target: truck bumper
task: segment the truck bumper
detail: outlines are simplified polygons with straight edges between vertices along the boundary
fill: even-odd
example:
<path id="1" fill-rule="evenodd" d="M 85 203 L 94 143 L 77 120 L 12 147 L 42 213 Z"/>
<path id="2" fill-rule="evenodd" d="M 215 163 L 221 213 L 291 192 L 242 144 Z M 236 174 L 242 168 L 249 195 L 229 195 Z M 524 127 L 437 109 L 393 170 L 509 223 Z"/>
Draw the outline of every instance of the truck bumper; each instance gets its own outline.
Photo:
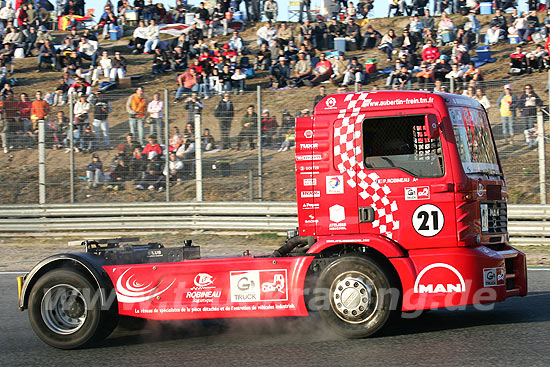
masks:
<path id="1" fill-rule="evenodd" d="M 403 291 L 403 310 L 407 311 L 447 307 L 452 307 L 499 302 L 513 296 L 523 296 L 527 294 L 527 276 L 525 254 L 506 244 L 502 244 L 497 251 L 485 246 L 470 248 L 431 249 L 410 251 L 408 258 L 399 258 L 391 259 L 400 277 Z"/>

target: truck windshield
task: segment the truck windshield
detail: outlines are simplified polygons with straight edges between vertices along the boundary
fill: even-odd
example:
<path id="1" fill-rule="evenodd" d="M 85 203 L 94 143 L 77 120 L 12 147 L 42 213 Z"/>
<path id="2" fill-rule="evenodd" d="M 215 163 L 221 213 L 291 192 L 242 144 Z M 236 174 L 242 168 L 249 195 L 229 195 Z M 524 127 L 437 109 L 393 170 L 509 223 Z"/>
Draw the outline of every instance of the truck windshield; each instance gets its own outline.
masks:
<path id="1" fill-rule="evenodd" d="M 461 158 L 463 168 L 466 174 L 476 174 L 501 175 L 493 142 L 491 138 L 488 121 L 485 112 L 478 109 L 466 107 L 450 107 L 449 112 L 457 144 L 457 148 Z"/>

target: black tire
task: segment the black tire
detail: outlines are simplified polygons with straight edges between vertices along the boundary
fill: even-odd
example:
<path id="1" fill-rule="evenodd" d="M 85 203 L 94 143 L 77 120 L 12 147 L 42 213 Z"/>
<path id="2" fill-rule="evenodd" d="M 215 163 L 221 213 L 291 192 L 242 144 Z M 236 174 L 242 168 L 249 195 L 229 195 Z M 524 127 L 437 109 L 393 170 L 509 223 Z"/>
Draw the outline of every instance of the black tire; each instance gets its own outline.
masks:
<path id="1" fill-rule="evenodd" d="M 96 288 L 88 279 L 78 272 L 66 269 L 57 269 L 46 273 L 38 280 L 31 290 L 28 307 L 30 323 L 37 335 L 46 343 L 54 347 L 62 349 L 73 349 L 85 346 L 108 336 L 117 325 L 116 302 L 107 310 L 102 310 L 101 300 Z"/>
<path id="2" fill-rule="evenodd" d="M 319 313 L 327 325 L 338 334 L 348 338 L 364 338 L 377 332 L 386 324 L 398 302 L 400 295 L 398 288 L 392 286 L 391 278 L 383 268 L 370 258 L 358 255 L 352 255 L 339 258 L 327 266 L 322 272 L 316 284 L 316 293 L 322 295 Z"/>

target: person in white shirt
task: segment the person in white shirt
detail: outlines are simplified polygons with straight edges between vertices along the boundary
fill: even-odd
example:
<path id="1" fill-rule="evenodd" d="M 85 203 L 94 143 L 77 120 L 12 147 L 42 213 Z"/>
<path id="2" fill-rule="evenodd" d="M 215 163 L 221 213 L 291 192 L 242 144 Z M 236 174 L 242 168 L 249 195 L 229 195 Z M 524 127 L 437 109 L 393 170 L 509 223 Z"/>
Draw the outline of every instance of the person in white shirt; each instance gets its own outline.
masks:
<path id="1" fill-rule="evenodd" d="M 147 40 L 147 27 L 141 19 L 138 24 L 138 27 L 136 27 L 133 33 L 133 40 L 132 44 L 134 47 L 133 54 L 137 54 L 143 52 L 144 46 Z"/>
<path id="2" fill-rule="evenodd" d="M 177 157 L 175 152 L 171 152 L 169 155 L 169 162 L 167 168 L 166 165 L 163 172 L 164 176 L 168 176 L 171 181 L 175 179 L 177 186 L 183 182 L 183 172 L 184 165 L 182 161 Z"/>
<path id="3" fill-rule="evenodd" d="M 264 26 L 260 27 L 256 33 L 257 37 L 258 37 L 257 42 L 258 46 L 261 46 L 262 43 L 267 43 L 270 48 L 273 44 L 273 40 L 277 37 L 277 29 L 273 26 L 271 21 L 268 21 Z"/>
<path id="4" fill-rule="evenodd" d="M 98 49 L 97 42 L 93 41 L 88 41 L 85 37 L 81 37 L 78 50 L 78 55 L 82 58 L 91 61 L 91 68 L 97 67 Z"/>
<path id="5" fill-rule="evenodd" d="M 163 145 L 164 131 L 163 115 L 164 107 L 164 102 L 160 99 L 160 95 L 158 92 L 153 94 L 153 100 L 148 104 L 147 111 L 150 121 L 150 134 L 152 135 L 157 134 L 159 144 Z M 156 132 L 154 131 L 156 127 Z"/>
<path id="6" fill-rule="evenodd" d="M 108 54 L 108 51 L 103 51 L 101 56 L 99 60 L 99 65 L 93 70 L 92 77 L 92 86 L 96 85 L 99 81 L 99 77 L 102 73 L 104 78 L 109 78 L 112 67 L 112 63 L 111 59 Z"/>
<path id="7" fill-rule="evenodd" d="M 12 5 L 9 1 L 1 10 L 0 8 L 0 20 L 5 26 L 8 21 L 13 21 L 15 17 L 16 12 L 15 11 L 12 7 Z"/>
<path id="8" fill-rule="evenodd" d="M 488 113 L 488 111 L 491 106 L 491 104 L 488 98 L 485 94 L 482 88 L 477 88 L 475 92 L 475 96 L 474 99 L 478 101 L 485 109 Z"/>
<path id="9" fill-rule="evenodd" d="M 241 54 L 244 48 L 244 42 L 237 31 L 234 31 L 232 37 L 229 39 L 228 44 L 230 48 L 236 51 L 240 54 Z"/>
<path id="10" fill-rule="evenodd" d="M 156 23 L 154 19 L 150 19 L 150 24 L 147 28 L 146 33 L 147 41 L 145 42 L 144 49 L 144 53 L 146 54 L 151 53 L 151 51 L 157 48 L 160 36 L 160 31 L 159 26 L 154 23 Z"/>

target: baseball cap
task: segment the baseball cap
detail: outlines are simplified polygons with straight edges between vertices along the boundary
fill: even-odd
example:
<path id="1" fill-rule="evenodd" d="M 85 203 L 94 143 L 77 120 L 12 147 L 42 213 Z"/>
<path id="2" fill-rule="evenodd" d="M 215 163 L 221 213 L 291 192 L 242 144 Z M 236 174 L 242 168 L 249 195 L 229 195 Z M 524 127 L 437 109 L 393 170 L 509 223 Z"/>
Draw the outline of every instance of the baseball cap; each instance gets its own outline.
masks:
<path id="1" fill-rule="evenodd" d="M 99 155 L 96 153 L 95 152 L 92 156 L 92 158 L 99 158 Z"/>
<path id="2" fill-rule="evenodd" d="M 504 84 L 504 89 L 511 89 L 511 85 L 510 84 L 506 84 L 505 86 Z"/>
<path id="3" fill-rule="evenodd" d="M 263 114 L 268 113 L 271 112 L 267 109 L 264 109 L 262 113 L 265 113 Z"/>

